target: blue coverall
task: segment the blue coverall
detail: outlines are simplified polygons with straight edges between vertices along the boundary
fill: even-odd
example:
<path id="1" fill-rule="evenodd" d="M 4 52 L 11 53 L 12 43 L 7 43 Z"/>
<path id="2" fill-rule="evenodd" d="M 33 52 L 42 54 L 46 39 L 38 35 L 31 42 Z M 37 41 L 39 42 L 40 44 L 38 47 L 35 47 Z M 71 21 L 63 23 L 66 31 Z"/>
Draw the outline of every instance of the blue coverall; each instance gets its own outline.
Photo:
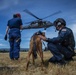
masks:
<path id="1" fill-rule="evenodd" d="M 48 46 L 48 48 L 51 52 L 53 55 L 54 56 L 50 59 L 53 61 L 59 61 L 63 59 L 63 58 L 67 59 L 71 58 L 74 54 L 74 52 L 75 42 L 72 30 L 69 28 L 65 27 L 61 29 L 58 34 L 58 37 L 52 38 L 53 39 L 47 38 Z"/>
<path id="2" fill-rule="evenodd" d="M 9 54 L 11 59 L 14 59 L 15 58 L 15 59 L 18 59 L 19 58 L 19 51 L 20 51 L 21 33 L 20 33 L 20 26 L 22 25 L 22 20 L 20 18 L 13 18 L 12 19 L 8 21 L 8 23 L 7 26 L 9 26 L 10 30 L 9 31 L 10 54 Z M 18 39 L 19 39 L 19 40 Z M 18 40 L 18 41 L 17 40 Z"/>

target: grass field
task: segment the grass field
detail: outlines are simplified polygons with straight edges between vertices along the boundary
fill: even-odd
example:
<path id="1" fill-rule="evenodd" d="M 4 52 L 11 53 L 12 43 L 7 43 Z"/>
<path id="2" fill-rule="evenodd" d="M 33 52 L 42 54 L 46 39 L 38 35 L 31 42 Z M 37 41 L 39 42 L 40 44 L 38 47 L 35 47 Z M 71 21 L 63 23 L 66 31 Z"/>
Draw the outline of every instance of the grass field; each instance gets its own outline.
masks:
<path id="1" fill-rule="evenodd" d="M 56 64 L 48 63 L 47 60 L 52 56 L 50 52 L 49 51 L 45 51 L 47 52 L 44 52 L 44 66 L 42 71 L 42 69 L 40 65 L 41 65 L 41 61 L 39 57 L 35 60 L 35 65 L 32 64 L 32 58 L 30 58 L 30 63 L 29 67 L 27 71 L 25 70 L 26 60 L 27 52 L 22 53 L 24 52 L 21 52 L 20 54 L 20 58 L 17 62 L 17 60 L 13 61 L 9 59 L 9 53 L 0 53 L 0 75 L 76 75 L 76 56 L 74 57 L 74 61 L 69 62 L 69 63 L 64 66 L 61 66 Z"/>

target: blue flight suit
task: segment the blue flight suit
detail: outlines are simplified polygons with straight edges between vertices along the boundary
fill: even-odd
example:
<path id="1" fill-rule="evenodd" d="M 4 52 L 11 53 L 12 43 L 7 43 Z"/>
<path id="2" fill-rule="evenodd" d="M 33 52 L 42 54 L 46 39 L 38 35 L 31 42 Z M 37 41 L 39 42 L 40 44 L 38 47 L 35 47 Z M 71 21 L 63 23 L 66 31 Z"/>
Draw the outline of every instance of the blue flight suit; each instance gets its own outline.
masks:
<path id="1" fill-rule="evenodd" d="M 48 48 L 51 52 L 53 55 L 54 56 L 50 59 L 54 61 L 59 61 L 63 59 L 63 58 L 67 59 L 71 58 L 74 54 L 75 41 L 74 38 L 72 30 L 69 28 L 65 27 L 61 29 L 58 34 L 58 37 L 52 38 L 53 39 L 47 38 L 48 46 Z"/>
<path id="2" fill-rule="evenodd" d="M 9 36 L 10 50 L 10 54 L 9 55 L 11 59 L 15 59 L 13 58 L 18 59 L 19 57 L 20 46 L 21 38 L 20 27 L 22 24 L 22 20 L 19 18 L 14 18 L 10 20 L 9 19 L 7 26 L 9 26 L 10 30 L 9 31 Z M 17 42 L 17 40 L 18 40 L 18 41 Z"/>

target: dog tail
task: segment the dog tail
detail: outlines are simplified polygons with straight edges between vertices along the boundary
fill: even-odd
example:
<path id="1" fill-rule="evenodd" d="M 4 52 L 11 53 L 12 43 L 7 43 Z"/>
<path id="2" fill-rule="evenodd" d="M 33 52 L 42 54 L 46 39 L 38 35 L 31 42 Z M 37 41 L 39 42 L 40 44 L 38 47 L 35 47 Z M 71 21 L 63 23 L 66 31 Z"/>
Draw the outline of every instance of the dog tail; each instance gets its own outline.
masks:
<path id="1" fill-rule="evenodd" d="M 37 57 L 37 50 L 36 52 L 37 49 L 35 39 L 35 37 L 33 37 L 33 53 L 35 60 Z"/>
<path id="2" fill-rule="evenodd" d="M 37 59 L 37 55 L 36 51 L 33 51 L 34 58 Z"/>

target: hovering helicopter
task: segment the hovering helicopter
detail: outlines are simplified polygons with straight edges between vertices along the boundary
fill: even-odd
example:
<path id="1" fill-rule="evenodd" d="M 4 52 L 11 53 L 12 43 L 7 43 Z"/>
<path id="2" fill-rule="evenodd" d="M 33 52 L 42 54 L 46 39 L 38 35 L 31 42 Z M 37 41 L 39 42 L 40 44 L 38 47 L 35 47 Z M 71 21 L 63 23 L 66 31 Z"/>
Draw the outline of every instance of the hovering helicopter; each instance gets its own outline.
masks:
<path id="1" fill-rule="evenodd" d="M 56 12 L 48 16 L 47 16 L 41 19 L 41 18 L 40 18 L 34 15 L 33 13 L 26 9 L 26 10 L 22 10 L 32 16 L 35 17 L 37 20 L 31 22 L 29 22 L 25 24 L 29 24 L 29 25 L 23 27 L 23 29 L 38 29 L 38 28 L 44 28 L 45 31 L 48 28 L 52 26 L 53 26 L 53 23 L 51 23 L 50 21 L 44 21 L 43 19 L 49 18 L 48 17 L 61 13 L 61 11 Z M 30 24 L 29 23 L 30 23 Z"/>

